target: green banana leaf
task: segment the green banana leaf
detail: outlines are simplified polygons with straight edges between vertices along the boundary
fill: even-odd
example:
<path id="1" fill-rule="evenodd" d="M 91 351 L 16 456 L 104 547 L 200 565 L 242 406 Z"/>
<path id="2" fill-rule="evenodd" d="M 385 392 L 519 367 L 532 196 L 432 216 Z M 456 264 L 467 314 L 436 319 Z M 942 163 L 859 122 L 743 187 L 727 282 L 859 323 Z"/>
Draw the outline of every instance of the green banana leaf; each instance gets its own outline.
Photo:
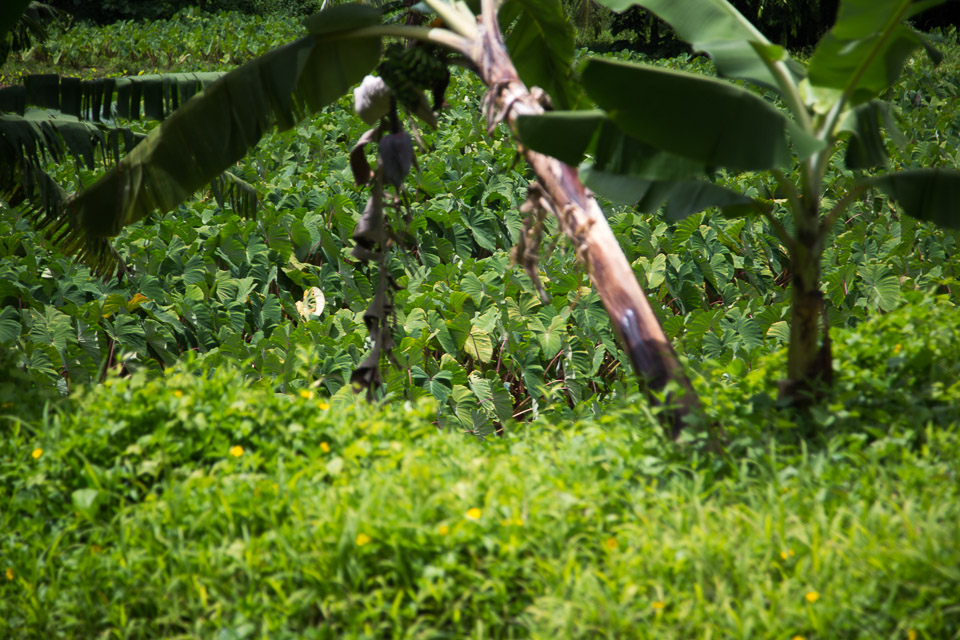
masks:
<path id="1" fill-rule="evenodd" d="M 773 44 L 726 0 L 598 0 L 599 3 L 615 11 L 623 11 L 634 5 L 639 5 L 650 10 L 670 25 L 684 41 L 690 42 L 694 49 L 708 54 L 714 62 L 719 73 L 725 76 L 744 79 L 776 89 L 779 85 L 769 67 L 770 63 L 783 60 L 795 79 L 803 76 L 803 67 L 793 60 L 783 48 Z"/>
<path id="2" fill-rule="evenodd" d="M 664 151 L 709 165 L 722 166 L 745 170 L 760 170 L 790 164 L 791 158 L 787 143 L 788 119 L 774 107 L 751 92 L 723 81 L 650 66 L 593 59 L 589 61 L 583 73 L 583 83 L 588 94 L 626 134 Z"/>
<path id="3" fill-rule="evenodd" d="M 713 207 L 718 207 L 726 215 L 739 215 L 749 211 L 759 211 L 759 205 L 750 198 L 738 192 L 705 180 L 690 180 L 666 181 L 648 180 L 634 176 L 617 174 L 586 167 L 582 173 L 584 183 L 595 192 L 613 201 L 634 206 L 640 211 L 646 213 L 662 212 L 665 219 L 672 222 L 680 220 L 691 214 Z"/>
<path id="4" fill-rule="evenodd" d="M 114 236 L 124 227 L 158 210 L 166 213 L 242 158 L 270 127 L 287 130 L 308 114 L 334 102 L 376 65 L 380 56 L 380 38 L 350 38 L 348 30 L 377 23 L 380 13 L 373 7 L 358 5 L 340 5 L 319 13 L 305 22 L 312 34 L 254 59 L 213 83 L 174 112 L 114 168 L 69 203 L 69 213 L 77 223 L 76 235 Z"/>
<path id="5" fill-rule="evenodd" d="M 523 116 L 518 119 L 518 133 L 523 144 L 533 150 L 556 158 L 572 166 L 578 166 L 589 154 L 593 169 L 619 175 L 628 175 L 644 179 L 657 181 L 685 179 L 705 174 L 706 168 L 703 163 L 672 154 L 625 135 L 604 112 L 597 110 L 585 111 L 561 111 L 547 112 L 539 116 Z"/>
<path id="6" fill-rule="evenodd" d="M 920 3 L 913 0 L 846 0 L 840 3 L 837 22 L 819 43 L 809 63 L 809 81 L 812 86 L 842 90 L 852 105 L 862 104 L 878 96 L 899 78 L 905 62 L 916 49 L 923 47 L 935 62 L 939 62 L 941 55 L 922 35 L 902 24 L 902 21 L 945 0 L 926 0 Z"/>
<path id="7" fill-rule="evenodd" d="M 890 104 L 879 100 L 873 100 L 849 110 L 841 120 L 837 128 L 837 133 L 850 133 L 845 159 L 845 164 L 848 169 L 866 169 L 885 166 L 888 156 L 881 129 L 886 129 L 888 136 L 901 148 L 907 141 L 896 125 Z"/>
<path id="8" fill-rule="evenodd" d="M 876 187 L 898 203 L 906 214 L 917 219 L 931 222 L 941 227 L 952 229 L 960 229 L 960 171 L 953 169 L 912 169 L 871 178 L 865 182 Z"/>
<path id="9" fill-rule="evenodd" d="M 516 14 L 516 20 L 508 31 L 505 43 L 519 75 L 528 87 L 538 86 L 548 93 L 555 107 L 561 109 L 574 109 L 581 105 L 582 91 L 573 83 L 571 66 L 575 45 L 575 30 L 565 15 L 560 0 L 512 0 L 505 5 L 510 11 L 503 11 L 502 15 L 509 16 Z"/>

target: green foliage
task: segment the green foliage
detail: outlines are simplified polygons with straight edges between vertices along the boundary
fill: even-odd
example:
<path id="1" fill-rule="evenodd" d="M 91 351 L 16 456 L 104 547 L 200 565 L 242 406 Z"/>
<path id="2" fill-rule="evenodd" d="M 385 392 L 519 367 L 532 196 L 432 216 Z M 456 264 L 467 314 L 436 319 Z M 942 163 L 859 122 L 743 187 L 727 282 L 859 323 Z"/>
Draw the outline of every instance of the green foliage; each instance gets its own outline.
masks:
<path id="1" fill-rule="evenodd" d="M 43 388 L 66 390 L 99 381 L 106 371 L 147 371 L 156 376 L 190 351 L 208 368 L 247 361 L 246 376 L 272 389 L 290 392 L 312 385 L 324 397 L 340 390 L 367 350 L 362 314 L 375 286 L 378 271 L 354 263 L 348 241 L 366 197 L 353 185 L 345 155 L 365 128 L 345 100 L 307 121 L 294 136 L 270 134 L 233 171 L 259 186 L 262 206 L 256 220 L 247 220 L 229 205 L 221 209 L 208 192 L 167 214 L 146 219 L 123 232 L 114 245 L 134 274 L 119 281 L 101 282 L 44 243 L 15 211 L 0 213 L 2 315 L 0 333 L 19 369 Z M 514 150 L 501 140 L 488 141 L 476 117 L 482 86 L 466 74 L 456 73 L 447 98 L 452 106 L 436 132 L 421 132 L 431 153 L 420 157 L 420 170 L 409 177 L 411 213 L 389 219 L 410 254 L 392 257 L 388 269 L 403 287 L 396 297 L 398 368 L 385 361 L 386 399 L 435 397 L 443 426 L 486 434 L 512 414 L 521 419 L 595 411 L 629 384 L 603 307 L 564 243 L 540 261 L 541 275 L 552 302 L 543 306 L 521 268 L 510 268 L 508 254 L 522 226 L 517 208 L 524 199 L 528 177 L 514 165 Z M 767 220 L 754 218 L 726 219 L 715 213 L 693 214 L 677 224 L 609 205 L 609 219 L 674 344 L 695 370 L 712 359 L 746 375 L 762 355 L 785 345 L 790 263 Z M 909 291 L 955 290 L 957 237 L 898 215 L 886 198 L 858 199 L 848 217 L 835 223 L 836 241 L 824 254 L 823 273 L 831 327 L 855 327 L 871 314 L 899 307 Z M 910 61 L 905 81 L 891 97 L 899 120 L 911 136 L 904 148 L 886 143 L 894 166 L 956 162 L 955 84 L 957 57 L 951 44 L 944 64 L 935 70 L 925 58 Z M 774 186 L 751 174 L 719 174 L 718 184 L 750 196 L 773 196 Z M 838 166 L 826 172 L 828 206 L 853 184 L 855 173 Z M 312 286 L 322 290 L 328 303 L 320 317 L 302 318 L 295 305 Z M 700 74 L 709 71 L 707 60 L 683 56 L 653 63 Z M 69 164 L 50 169 L 66 186 L 76 179 Z M 279 23 L 259 36 L 266 42 L 287 28 Z M 246 18 L 235 26 L 242 34 L 258 20 Z M 67 321 L 57 340 L 43 337 Z M 84 168 L 80 177 L 88 183 L 94 175 Z M 145 39 L 157 27 L 143 24 Z M 548 222 L 548 238 L 558 231 Z"/>
<path id="2" fill-rule="evenodd" d="M 2 70 L 1 78 L 7 84 L 25 71 L 78 75 L 84 79 L 176 71 L 223 71 L 304 35 L 301 21 L 292 17 L 276 16 L 265 17 L 249 16 L 234 12 L 207 14 L 184 10 L 167 19 L 138 23 L 126 21 L 103 26 L 76 23 L 67 28 L 51 28 L 49 39 L 21 52 L 14 52 Z"/>
<path id="3" fill-rule="evenodd" d="M 249 15 L 280 15 L 303 18 L 319 10 L 321 3 L 314 0 L 48 0 L 48 3 L 81 19 L 100 24 L 106 24 L 126 20 L 146 21 L 167 19 L 179 11 L 195 7 L 209 12 L 234 11 Z"/>
<path id="4" fill-rule="evenodd" d="M 837 402 L 800 419 L 777 408 L 769 395 L 783 356 L 764 357 L 745 378 L 732 366 L 709 369 L 697 383 L 708 417 L 723 422 L 730 457 L 702 454 L 697 443 L 665 444 L 655 417 L 635 396 L 608 404 L 603 417 L 531 424 L 480 444 L 435 431 L 436 402 L 428 399 L 376 409 L 343 392 L 324 402 L 306 390 L 291 396 L 248 384 L 245 371 L 229 365 L 213 369 L 189 357 L 160 381 L 141 374 L 78 391 L 63 408 L 33 420 L 7 415 L 0 452 L 0 629 L 5 637 L 125 635 L 134 638 L 230 633 L 249 637 L 480 636 L 647 637 L 735 636 L 747 630 L 760 637 L 835 636 L 952 637 L 960 626 L 956 609 L 960 470 L 960 313 L 946 301 L 919 297 L 911 306 L 834 335 L 841 357 Z M 820 435 L 800 442 L 803 423 Z"/>

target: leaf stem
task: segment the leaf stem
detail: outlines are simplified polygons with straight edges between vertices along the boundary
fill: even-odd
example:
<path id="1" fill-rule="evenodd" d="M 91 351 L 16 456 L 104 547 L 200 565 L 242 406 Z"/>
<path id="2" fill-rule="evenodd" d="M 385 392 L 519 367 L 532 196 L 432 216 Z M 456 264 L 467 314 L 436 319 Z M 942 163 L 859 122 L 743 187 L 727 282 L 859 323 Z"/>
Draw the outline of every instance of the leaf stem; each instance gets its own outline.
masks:
<path id="1" fill-rule="evenodd" d="M 452 2 L 445 0 L 424 0 L 426 4 L 432 8 L 443 20 L 447 26 L 460 35 L 470 39 L 475 39 L 477 34 L 477 29 L 476 18 L 464 2 L 460 1 Z"/>
<path id="2" fill-rule="evenodd" d="M 447 29 L 404 25 L 392 25 L 382 24 L 370 26 L 341 34 L 343 38 L 358 38 L 382 36 L 391 36 L 407 38 L 428 42 L 455 50 L 469 57 L 472 49 L 472 41 Z"/>
<path id="3" fill-rule="evenodd" d="M 781 170 L 777 169 L 771 169 L 771 172 L 777 182 L 779 187 L 784 191 L 790 204 L 792 210 L 795 212 L 802 208 L 802 203 L 800 194 L 793 182 L 789 180 Z"/>
<path id="4" fill-rule="evenodd" d="M 839 216 L 849 208 L 850 204 L 859 197 L 865 191 L 869 189 L 871 185 L 867 183 L 859 183 L 847 192 L 833 207 L 824 218 L 821 224 L 820 229 L 821 235 L 825 236 L 829 232 Z"/>
<path id="5" fill-rule="evenodd" d="M 774 229 L 777 235 L 784 244 L 790 253 L 792 253 L 796 242 L 789 232 L 780 220 L 775 216 L 770 208 L 763 206 L 755 202 L 755 208 L 764 216 Z"/>
<path id="6" fill-rule="evenodd" d="M 805 103 L 801 97 L 797 86 L 783 61 L 770 62 L 763 58 L 779 85 L 783 96 L 790 110 L 802 128 L 809 133 L 814 133 L 814 126 Z"/>

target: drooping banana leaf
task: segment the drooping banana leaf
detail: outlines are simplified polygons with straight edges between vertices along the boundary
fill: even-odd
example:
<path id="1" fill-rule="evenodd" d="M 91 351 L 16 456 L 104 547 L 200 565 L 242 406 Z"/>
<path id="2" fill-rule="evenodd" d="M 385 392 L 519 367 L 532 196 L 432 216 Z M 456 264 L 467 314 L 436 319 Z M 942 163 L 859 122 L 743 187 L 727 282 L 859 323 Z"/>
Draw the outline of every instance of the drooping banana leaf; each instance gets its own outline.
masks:
<path id="1" fill-rule="evenodd" d="M 345 29 L 377 23 L 379 12 L 373 7 L 358 5 L 340 5 L 319 13 L 306 22 L 312 34 L 251 61 L 220 78 L 179 108 L 102 178 L 68 202 L 69 216 L 77 225 L 71 228 L 69 243 L 86 236 L 102 237 L 115 235 L 124 227 L 156 211 L 168 212 L 243 157 L 269 128 L 288 130 L 309 113 L 315 112 L 336 100 L 375 66 L 380 56 L 380 38 L 349 38 Z"/>
<path id="2" fill-rule="evenodd" d="M 69 156 L 77 163 L 93 170 L 98 157 L 104 166 L 117 162 L 124 152 L 130 151 L 143 136 L 124 128 L 112 128 L 81 121 L 54 111 L 33 109 L 26 111 L 24 115 L 0 114 L 0 196 L 12 206 L 20 207 L 28 217 L 34 219 L 38 228 L 46 230 L 48 235 L 71 253 L 77 253 L 100 272 L 114 260 L 114 254 L 104 239 L 67 239 L 63 234 L 70 226 L 69 216 L 66 212 L 67 193 L 45 170 L 49 162 L 61 162 Z"/>
<path id="3" fill-rule="evenodd" d="M 5 39 L 7 35 L 17 23 L 24 11 L 30 3 L 31 0 L 4 0 L 0 5 L 0 40 Z"/>
<path id="4" fill-rule="evenodd" d="M 654 213 L 661 209 L 668 220 L 675 221 L 712 206 L 731 211 L 735 208 L 752 207 L 754 203 L 750 198 L 709 181 L 696 179 L 708 172 L 704 163 L 681 157 L 644 143 L 625 134 L 600 110 L 571 112 L 549 112 L 539 116 L 518 117 L 518 129 L 522 142 L 531 149 L 553 156 L 568 164 L 582 166 L 584 183 L 595 192 L 613 201 L 636 206 L 641 212 Z"/>
<path id="5" fill-rule="evenodd" d="M 583 83 L 589 96 L 602 108 L 624 133 L 643 142 L 673 154 L 706 164 L 745 170 L 760 170 L 786 165 L 791 162 L 787 141 L 788 119 L 772 105 L 747 90 L 729 83 L 693 74 L 667 70 L 652 66 L 591 59 L 583 72 Z"/>
<path id="6" fill-rule="evenodd" d="M 885 166 L 888 156 L 884 140 L 881 131 L 881 127 L 886 129 L 888 136 L 898 145 L 902 147 L 907 141 L 896 125 L 889 103 L 879 100 L 873 100 L 850 109 L 837 126 L 837 133 L 850 133 L 845 159 L 845 164 L 848 169 L 864 169 Z"/>
<path id="7" fill-rule="evenodd" d="M 531 149 L 556 158 L 572 166 L 578 166 L 589 154 L 592 168 L 618 175 L 629 175 L 648 180 L 678 180 L 703 175 L 706 170 L 704 163 L 675 155 L 626 135 L 604 112 L 598 110 L 569 112 L 559 111 L 549 112 L 536 116 L 523 116 L 518 118 L 518 132 L 523 143 Z"/>
<path id="8" fill-rule="evenodd" d="M 773 62 L 784 61 L 789 71 L 796 79 L 803 76 L 803 67 L 791 58 L 783 48 L 773 44 L 726 0 L 596 0 L 601 4 L 615 11 L 621 12 L 634 5 L 640 5 L 650 10 L 670 25 L 682 39 L 690 43 L 694 49 L 707 53 L 714 62 L 719 73 L 729 77 L 744 79 L 776 89 L 779 84 L 768 66 Z"/>
<path id="9" fill-rule="evenodd" d="M 953 169 L 914 169 L 884 175 L 869 179 L 867 183 L 876 187 L 885 193 L 897 203 L 907 215 L 922 220 L 932 222 L 938 226 L 950 229 L 960 229 L 960 171 Z"/>

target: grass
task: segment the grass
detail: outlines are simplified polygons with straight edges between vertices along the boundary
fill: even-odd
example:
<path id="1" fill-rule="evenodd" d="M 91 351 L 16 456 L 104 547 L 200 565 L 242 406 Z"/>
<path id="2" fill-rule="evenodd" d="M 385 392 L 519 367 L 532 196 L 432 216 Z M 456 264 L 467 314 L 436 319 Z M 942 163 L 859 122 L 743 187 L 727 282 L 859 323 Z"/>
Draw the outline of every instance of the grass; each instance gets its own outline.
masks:
<path id="1" fill-rule="evenodd" d="M 837 399 L 844 407 L 797 419 L 763 401 L 782 354 L 770 358 L 742 385 L 726 386 L 722 369 L 698 381 L 712 418 L 724 421 L 728 456 L 705 453 L 695 439 L 680 445 L 665 443 L 655 418 L 638 398 L 624 398 L 595 416 L 564 424 L 533 422 L 483 442 L 436 429 L 433 402 L 376 408 L 359 403 L 347 392 L 323 401 L 307 390 L 288 396 L 245 384 L 239 370 L 197 371 L 188 362 L 162 380 L 135 376 L 76 392 L 67 405 L 30 418 L 6 417 L 0 463 L 0 635 L 6 638 L 71 637 L 333 638 L 338 637 L 937 638 L 960 638 L 960 495 L 960 415 L 956 374 L 960 361 L 955 336 L 960 310 L 928 300 L 834 335 L 841 354 Z M 817 423 L 820 437 L 802 440 L 794 427 L 805 420 Z M 927 349 L 942 355 L 936 366 L 908 363 Z M 899 335 L 898 364 L 876 354 Z M 931 330 L 910 336 L 903 328 L 922 323 Z M 857 383 L 860 395 L 843 397 Z"/>

